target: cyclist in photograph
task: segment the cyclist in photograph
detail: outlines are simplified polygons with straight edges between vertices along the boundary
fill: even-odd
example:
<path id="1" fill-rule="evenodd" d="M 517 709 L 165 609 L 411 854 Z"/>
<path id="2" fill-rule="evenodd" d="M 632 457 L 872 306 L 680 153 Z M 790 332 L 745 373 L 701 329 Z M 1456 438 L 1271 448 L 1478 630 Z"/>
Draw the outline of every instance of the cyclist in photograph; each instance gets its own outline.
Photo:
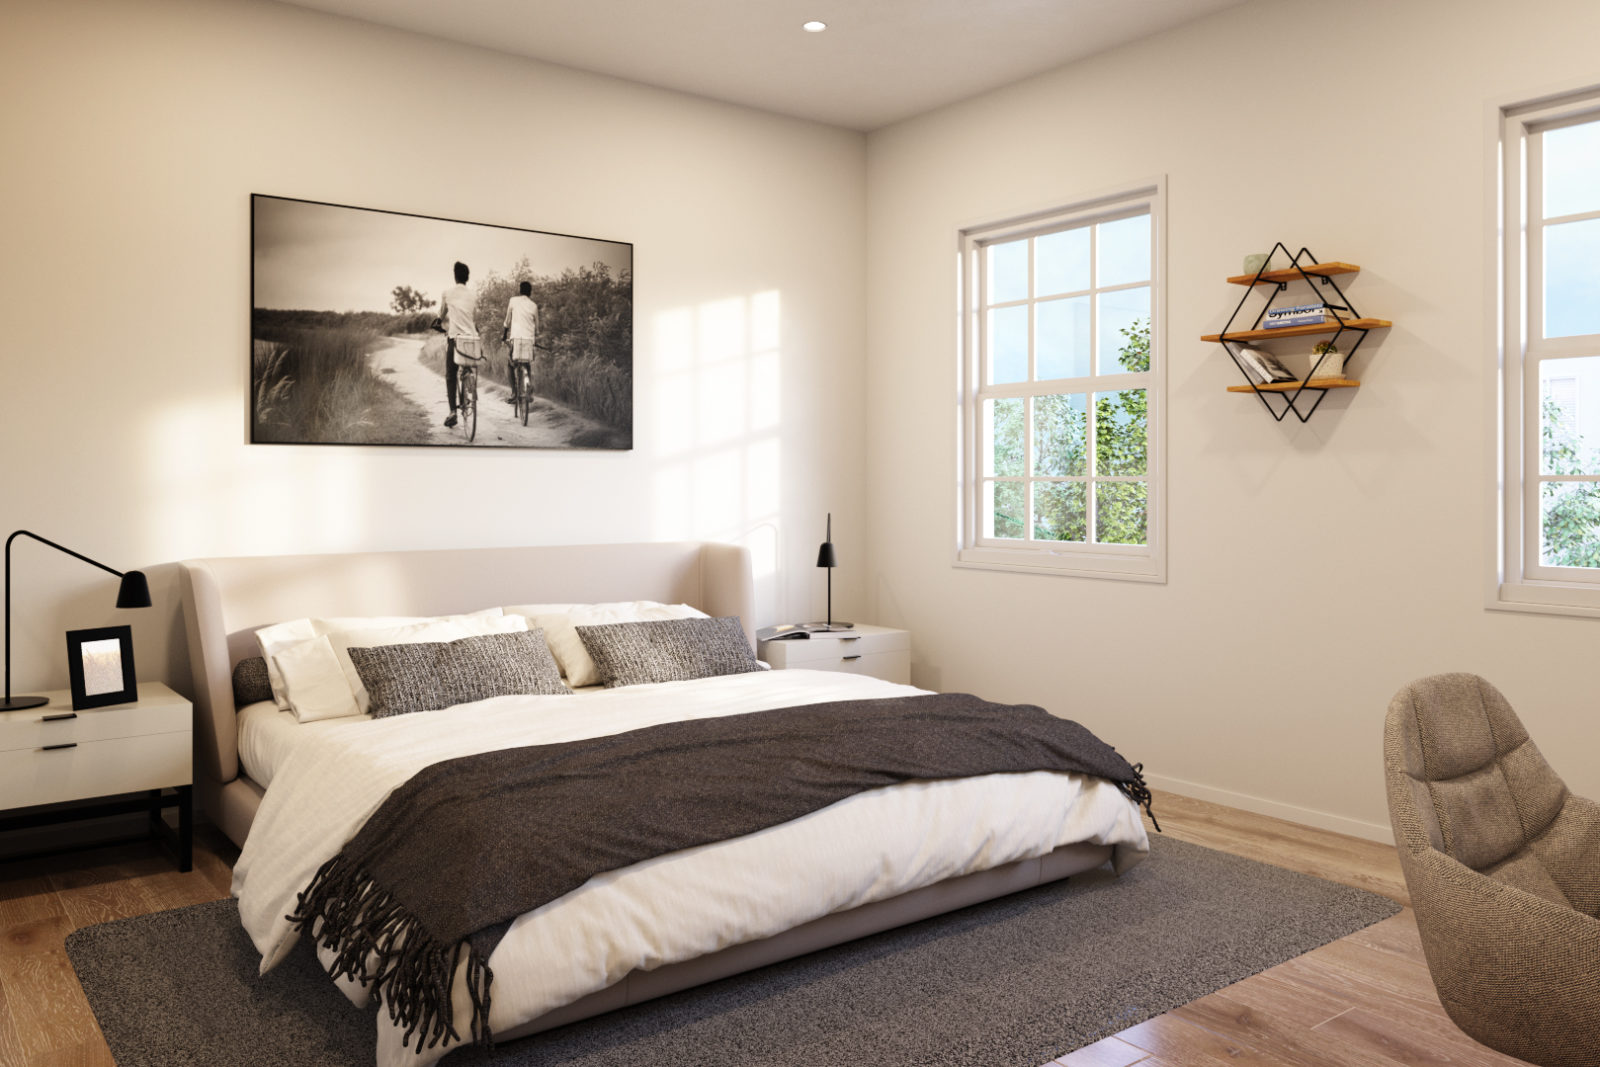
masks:
<path id="1" fill-rule="evenodd" d="M 506 403 L 516 404 L 516 369 L 519 362 L 532 362 L 539 316 L 537 303 L 531 299 L 531 283 L 525 280 L 520 283 L 518 295 L 510 299 L 503 324 L 502 341 L 508 343 L 511 349 L 507 365 L 508 379 L 512 391 Z"/>
<path id="2" fill-rule="evenodd" d="M 475 358 L 464 351 L 469 348 L 476 352 L 475 345 L 468 345 L 463 342 L 476 342 L 479 337 L 475 323 L 476 297 L 466 285 L 471 272 L 466 264 L 458 261 L 454 263 L 455 285 L 444 292 L 440 299 L 441 318 L 447 338 L 447 350 L 445 364 L 445 379 L 450 411 L 444 422 L 445 427 L 454 427 L 457 423 L 457 377 L 456 354 L 458 346 L 462 347 L 465 358 Z"/>

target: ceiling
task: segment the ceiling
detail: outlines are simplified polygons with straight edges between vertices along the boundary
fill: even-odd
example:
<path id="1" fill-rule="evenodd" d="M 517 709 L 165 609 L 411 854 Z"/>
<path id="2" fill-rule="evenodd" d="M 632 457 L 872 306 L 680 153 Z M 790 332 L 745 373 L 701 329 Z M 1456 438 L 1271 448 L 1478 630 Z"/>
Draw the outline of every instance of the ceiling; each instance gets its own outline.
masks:
<path id="1" fill-rule="evenodd" d="M 288 0 L 295 5 L 851 129 L 868 131 L 1027 77 L 1237 4 L 1243 0 Z M 807 33 L 800 26 L 810 19 L 827 23 L 825 32 Z"/>

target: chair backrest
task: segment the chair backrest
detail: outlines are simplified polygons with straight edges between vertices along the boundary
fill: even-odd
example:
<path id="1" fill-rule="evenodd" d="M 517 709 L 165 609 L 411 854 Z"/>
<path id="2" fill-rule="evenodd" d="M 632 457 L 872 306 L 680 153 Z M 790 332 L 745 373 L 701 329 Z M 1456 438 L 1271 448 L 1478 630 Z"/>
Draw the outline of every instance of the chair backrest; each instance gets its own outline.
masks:
<path id="1" fill-rule="evenodd" d="M 1589 896 L 1571 878 L 1560 854 L 1565 834 L 1549 832 L 1567 807 L 1569 793 L 1563 780 L 1549 767 L 1504 696 L 1490 683 L 1471 673 L 1433 675 L 1402 688 L 1389 707 L 1385 758 L 1392 818 L 1402 850 L 1424 844 L 1491 878 L 1546 899 L 1573 907 L 1573 897 Z"/>

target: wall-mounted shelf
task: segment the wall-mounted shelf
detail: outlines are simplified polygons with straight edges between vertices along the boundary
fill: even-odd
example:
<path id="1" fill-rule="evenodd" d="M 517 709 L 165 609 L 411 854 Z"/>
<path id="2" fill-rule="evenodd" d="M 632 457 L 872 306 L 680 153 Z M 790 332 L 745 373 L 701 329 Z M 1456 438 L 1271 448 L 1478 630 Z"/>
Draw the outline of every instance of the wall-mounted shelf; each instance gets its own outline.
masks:
<path id="1" fill-rule="evenodd" d="M 1307 381 L 1302 380 L 1226 387 L 1229 392 L 1245 393 L 1257 391 L 1268 392 L 1296 392 L 1303 388 L 1321 389 L 1350 388 L 1359 387 L 1360 381 L 1341 378 L 1324 378 Z"/>
<path id="2" fill-rule="evenodd" d="M 1288 268 L 1284 269 L 1234 276 L 1227 279 L 1230 284 L 1250 286 L 1262 284 L 1277 284 L 1297 280 L 1302 276 L 1302 268 Z M 1303 267 L 1303 274 L 1320 277 L 1358 273 L 1360 266 L 1341 262 L 1331 262 L 1322 264 L 1312 263 Z"/>
<path id="3" fill-rule="evenodd" d="M 1392 325 L 1391 321 L 1372 318 L 1358 318 L 1336 322 L 1266 329 L 1255 329 L 1202 336 L 1203 341 L 1218 342 L 1224 340 L 1237 341 L 1270 340 L 1283 337 L 1337 333 L 1344 329 L 1365 330 L 1388 327 Z"/>
<path id="4" fill-rule="evenodd" d="M 1304 380 L 1264 383 L 1247 371 L 1238 350 L 1250 344 L 1311 335 L 1330 335 L 1335 344 L 1347 332 L 1357 338 L 1344 357 L 1347 364 L 1370 330 L 1391 327 L 1390 320 L 1362 317 L 1339 287 L 1334 277 L 1359 273 L 1360 266 L 1343 262 L 1319 263 L 1305 247 L 1292 256 L 1280 241 L 1269 254 L 1268 261 L 1280 251 L 1290 259 L 1290 267 L 1228 277 L 1227 282 L 1249 288 L 1221 333 L 1201 336 L 1203 341 L 1221 343 L 1248 384 L 1228 387 L 1230 393 L 1254 393 L 1275 420 L 1280 421 L 1291 412 L 1304 424 L 1330 390 L 1359 387 L 1360 381 L 1344 377 L 1318 377 L 1317 370 L 1328 357 L 1316 356 Z M 1332 289 L 1332 294 L 1320 300 L 1334 317 L 1320 323 L 1265 329 L 1259 326 L 1275 301 L 1295 282 Z M 1232 329 L 1252 294 L 1260 286 L 1272 286 L 1272 292 L 1246 329 Z M 1309 406 L 1301 407 L 1302 397 L 1311 398 Z M 1268 401 L 1275 396 L 1280 406 Z"/>

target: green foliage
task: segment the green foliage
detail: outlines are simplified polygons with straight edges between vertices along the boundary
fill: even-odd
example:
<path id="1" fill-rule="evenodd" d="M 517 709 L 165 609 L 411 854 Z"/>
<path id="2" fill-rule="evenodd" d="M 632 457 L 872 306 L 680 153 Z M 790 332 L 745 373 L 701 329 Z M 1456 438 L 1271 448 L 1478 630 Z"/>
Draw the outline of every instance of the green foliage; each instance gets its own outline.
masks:
<path id="1" fill-rule="evenodd" d="M 1114 476 L 1146 475 L 1147 471 L 1148 421 L 1148 393 L 1143 388 L 1096 394 L 1096 474 Z M 1097 488 L 1096 511 L 1097 524 L 1096 539 L 1099 543 L 1140 544 L 1147 543 L 1147 482 L 1129 483 L 1101 483 Z M 1127 372 L 1146 372 L 1150 366 L 1150 332 L 1148 320 L 1138 320 L 1121 331 L 1125 340 L 1117 358 Z"/>
<path id="2" fill-rule="evenodd" d="M 1542 491 L 1542 561 L 1546 566 L 1600 567 L 1600 483 L 1583 482 L 1546 482 Z M 1600 468 L 1592 451 L 1585 450 L 1581 436 L 1568 433 L 1561 425 L 1562 409 L 1551 397 L 1545 397 L 1542 404 L 1542 459 L 1545 473 L 1558 476 L 1591 473 Z"/>
<path id="3" fill-rule="evenodd" d="M 1033 538 L 1040 540 L 1088 542 L 1088 416 L 1084 394 L 1053 394 L 1034 398 L 1034 477 L 1085 478 L 1074 482 L 1034 482 Z M 1145 389 L 1132 389 L 1094 394 L 1095 476 L 1142 476 L 1147 473 L 1148 397 Z M 1093 541 L 1100 543 L 1146 544 L 1148 515 L 1147 482 L 1094 483 L 1096 519 Z M 1023 399 L 1000 399 L 991 404 L 994 475 L 1018 477 L 1026 472 Z M 994 537 L 1021 539 L 1029 526 L 1022 483 L 995 482 L 994 487 Z M 1148 372 L 1150 365 L 1150 332 L 1148 320 L 1139 320 L 1121 331 L 1124 341 L 1118 355 L 1119 364 L 1128 373 Z"/>

